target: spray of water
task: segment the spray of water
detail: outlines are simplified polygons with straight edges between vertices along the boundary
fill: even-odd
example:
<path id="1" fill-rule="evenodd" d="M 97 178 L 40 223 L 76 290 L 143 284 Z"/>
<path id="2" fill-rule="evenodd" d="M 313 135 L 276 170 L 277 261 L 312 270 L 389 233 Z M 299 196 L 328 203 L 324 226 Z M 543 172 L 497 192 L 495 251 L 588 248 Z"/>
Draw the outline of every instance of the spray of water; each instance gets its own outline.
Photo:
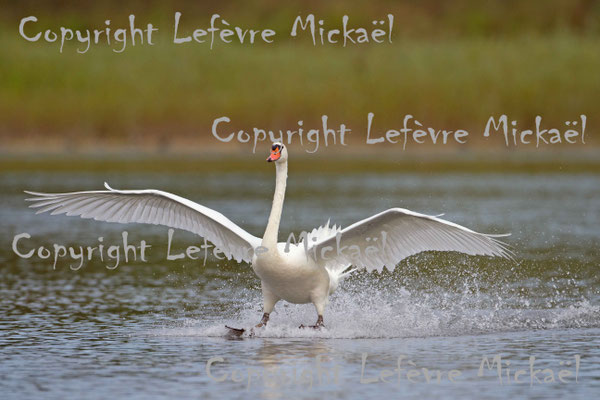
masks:
<path id="1" fill-rule="evenodd" d="M 486 268 L 450 259 L 441 265 L 438 258 L 425 259 L 414 266 L 407 264 L 393 272 L 378 274 L 358 273 L 344 282 L 330 300 L 325 316 L 326 327 L 320 330 L 299 329 L 300 324 L 309 325 L 317 319 L 313 305 L 296 305 L 279 302 L 267 327 L 253 330 L 256 337 L 377 338 L 456 336 L 520 330 L 598 327 L 600 323 L 600 309 L 597 292 L 581 292 L 581 285 L 576 282 L 541 279 L 535 266 L 519 265 L 499 270 L 496 265 Z M 260 290 L 243 288 L 235 291 L 237 308 L 209 318 L 186 318 L 175 326 L 161 329 L 160 335 L 224 336 L 227 331 L 225 325 L 249 329 L 257 323 L 262 312 Z"/>

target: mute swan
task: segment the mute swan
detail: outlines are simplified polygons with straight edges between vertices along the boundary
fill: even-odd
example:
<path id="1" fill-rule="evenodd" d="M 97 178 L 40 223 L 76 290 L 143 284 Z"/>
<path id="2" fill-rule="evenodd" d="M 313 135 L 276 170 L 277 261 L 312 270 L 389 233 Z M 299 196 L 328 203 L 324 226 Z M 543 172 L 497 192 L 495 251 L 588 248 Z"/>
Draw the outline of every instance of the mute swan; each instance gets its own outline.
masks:
<path id="1" fill-rule="evenodd" d="M 381 270 L 386 266 L 391 269 L 404 258 L 427 250 L 456 251 L 474 255 L 500 256 L 510 258 L 511 254 L 506 245 L 496 238 L 500 236 L 482 234 L 445 220 L 399 208 L 390 209 L 343 228 L 326 224 L 307 234 L 299 244 L 277 242 L 286 186 L 288 163 L 288 149 L 281 143 L 274 143 L 267 161 L 276 164 L 276 187 L 266 229 L 262 239 L 247 232 L 218 212 L 173 194 L 157 190 L 116 190 L 105 184 L 107 190 L 64 193 L 42 193 L 25 191 L 34 197 L 26 200 L 34 202 L 30 207 L 39 208 L 38 213 L 48 212 L 111 222 L 157 224 L 189 231 L 204 237 L 221 250 L 227 258 L 249 263 L 261 281 L 264 314 L 257 327 L 265 326 L 276 303 L 280 300 L 301 304 L 314 303 L 318 317 L 314 328 L 323 327 L 323 314 L 328 298 L 336 289 L 340 280 L 354 270 L 347 271 L 352 265 L 356 269 Z"/>

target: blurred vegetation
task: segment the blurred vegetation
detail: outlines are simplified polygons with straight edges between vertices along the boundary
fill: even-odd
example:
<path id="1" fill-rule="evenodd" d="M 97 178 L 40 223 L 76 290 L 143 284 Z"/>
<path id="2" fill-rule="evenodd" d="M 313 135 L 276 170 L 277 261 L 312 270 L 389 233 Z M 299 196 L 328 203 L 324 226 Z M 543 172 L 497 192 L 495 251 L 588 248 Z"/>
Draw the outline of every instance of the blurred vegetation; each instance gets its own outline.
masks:
<path id="1" fill-rule="evenodd" d="M 311 1 L 279 3 L 273 0 L 213 2 L 203 1 L 122 1 L 88 2 L 70 0 L 38 2 L 28 0 L 7 2 L 0 17 L 0 140 L 5 144 L 54 138 L 65 143 L 124 143 L 132 145 L 154 142 L 159 146 L 175 138 L 215 141 L 209 133 L 213 119 L 225 115 L 232 119 L 232 127 L 250 129 L 255 126 L 270 129 L 288 129 L 300 119 L 317 125 L 321 115 L 328 114 L 332 122 L 364 130 L 367 112 L 375 112 L 376 123 L 381 129 L 398 128 L 408 112 L 434 128 L 482 130 L 489 115 L 507 114 L 524 128 L 532 126 L 535 115 L 542 115 L 545 127 L 559 127 L 583 114 L 588 114 L 588 139 L 600 124 L 600 1 L 590 0 L 479 1 L 463 0 L 444 2 L 437 0 L 416 1 L 326 2 Z M 112 19 L 112 28 L 125 27 L 129 13 L 135 14 L 140 25 L 151 22 L 160 29 L 156 46 L 130 46 L 119 55 L 106 46 L 94 46 L 85 54 L 77 54 L 75 42 L 67 45 L 61 55 L 57 43 L 27 42 L 18 35 L 18 21 L 29 14 L 39 17 L 38 28 L 58 30 L 61 25 L 74 29 L 102 28 L 104 19 Z M 395 17 L 393 45 L 313 46 L 308 36 L 294 39 L 288 35 L 294 17 L 311 12 L 324 19 L 328 27 L 340 27 L 342 14 L 348 14 L 352 25 L 370 27 L 371 21 L 391 12 Z M 171 41 L 174 11 L 182 11 L 182 29 L 206 28 L 212 13 L 219 13 L 234 25 L 256 28 L 271 28 L 277 31 L 276 43 L 262 46 L 218 45 L 212 51 L 202 44 L 173 45 Z"/>
<path id="2" fill-rule="evenodd" d="M 595 0 L 455 0 L 450 2 L 441 0 L 399 0 L 345 1 L 294 0 L 283 2 L 275 0 L 223 0 L 218 2 L 207 0 L 175 0 L 167 2 L 156 0 L 46 0 L 42 2 L 35 0 L 10 0 L 4 5 L 1 18 L 10 24 L 16 25 L 21 17 L 28 15 L 42 16 L 49 19 L 48 27 L 58 23 L 81 29 L 89 25 L 99 25 L 107 18 L 125 21 L 129 13 L 161 23 L 172 22 L 174 11 L 180 11 L 196 20 L 206 19 L 213 13 L 219 13 L 233 23 L 258 26 L 269 26 L 281 33 L 289 30 L 291 22 L 299 14 L 313 13 L 326 21 L 325 26 L 337 24 L 343 14 L 348 14 L 357 24 L 368 25 L 372 20 L 388 13 L 394 14 L 396 20 L 395 29 L 396 37 L 426 38 L 457 36 L 486 37 L 531 34 L 545 35 L 560 32 L 583 34 L 598 34 L 600 30 L 600 2 Z"/>

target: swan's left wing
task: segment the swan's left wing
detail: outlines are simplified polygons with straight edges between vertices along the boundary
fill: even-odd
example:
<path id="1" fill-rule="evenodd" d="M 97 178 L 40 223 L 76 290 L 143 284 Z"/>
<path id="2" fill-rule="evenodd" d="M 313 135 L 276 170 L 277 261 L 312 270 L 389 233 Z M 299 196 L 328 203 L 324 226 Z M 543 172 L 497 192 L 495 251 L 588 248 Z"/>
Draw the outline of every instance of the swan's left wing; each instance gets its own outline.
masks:
<path id="1" fill-rule="evenodd" d="M 358 222 L 323 240 L 317 242 L 308 249 L 308 253 L 316 262 L 325 267 L 330 265 L 351 264 L 359 268 L 365 268 L 369 271 L 376 270 L 381 271 L 384 266 L 391 270 L 404 258 L 425 251 L 455 251 L 473 255 L 485 255 L 511 258 L 511 251 L 497 238 L 508 235 L 488 235 L 479 233 L 449 221 L 399 208 L 393 208 Z"/>
<path id="2" fill-rule="evenodd" d="M 63 214 L 85 218 L 92 218 L 99 221 L 126 223 L 143 223 L 167 226 L 188 231 L 204 237 L 222 251 L 228 259 L 251 262 L 254 249 L 260 245 L 261 240 L 244 230 L 220 213 L 216 211 L 174 194 L 153 189 L 141 190 L 115 190 L 105 184 L 107 190 L 74 192 L 68 193 L 42 193 L 25 191 L 34 197 L 26 200 L 34 202 L 30 207 L 39 208 L 38 213 L 51 211 L 51 214 Z"/>

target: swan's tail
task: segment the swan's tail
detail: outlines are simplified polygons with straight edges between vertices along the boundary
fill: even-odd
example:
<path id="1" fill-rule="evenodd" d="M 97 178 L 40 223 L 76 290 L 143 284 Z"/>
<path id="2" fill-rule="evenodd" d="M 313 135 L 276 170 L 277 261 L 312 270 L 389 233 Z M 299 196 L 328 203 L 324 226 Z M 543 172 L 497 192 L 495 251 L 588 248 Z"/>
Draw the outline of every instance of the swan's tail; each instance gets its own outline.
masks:
<path id="1" fill-rule="evenodd" d="M 337 288 L 340 281 L 358 269 L 349 269 L 352 265 L 342 264 L 337 265 L 329 265 L 325 266 L 330 278 L 329 294 L 332 294 Z M 314 229 L 307 235 L 306 240 L 310 243 L 321 241 L 334 235 L 341 231 L 341 226 L 331 225 L 329 219 L 326 224 Z"/>
<path id="2" fill-rule="evenodd" d="M 337 268 L 333 267 L 325 267 L 329 275 L 330 280 L 329 289 L 329 295 L 331 295 L 337 288 L 340 282 L 346 277 L 354 272 L 359 268 L 351 268 L 351 265 L 345 265 L 347 266 Z"/>
<path id="3" fill-rule="evenodd" d="M 343 273 L 339 275 L 339 279 L 341 279 L 345 277 L 358 270 L 358 268 L 352 268 Z"/>

